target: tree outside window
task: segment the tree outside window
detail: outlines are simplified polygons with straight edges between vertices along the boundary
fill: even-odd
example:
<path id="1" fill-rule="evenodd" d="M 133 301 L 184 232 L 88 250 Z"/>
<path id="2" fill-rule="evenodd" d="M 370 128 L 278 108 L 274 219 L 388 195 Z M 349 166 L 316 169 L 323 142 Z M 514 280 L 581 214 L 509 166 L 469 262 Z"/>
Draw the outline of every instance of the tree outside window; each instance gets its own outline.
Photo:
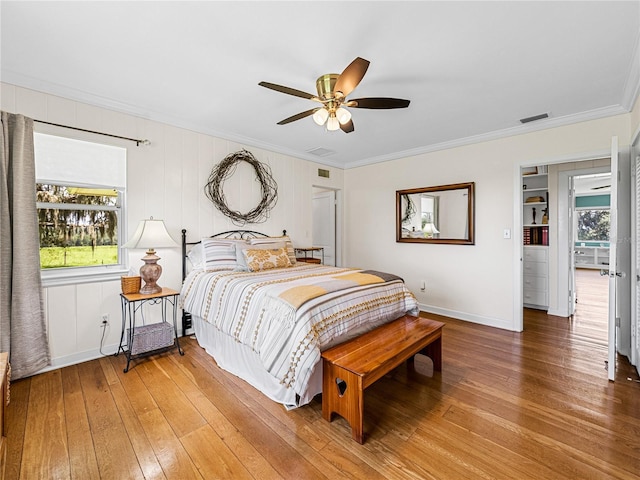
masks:
<path id="1" fill-rule="evenodd" d="M 580 241 L 609 241 L 610 221 L 610 211 L 607 209 L 596 209 L 592 210 L 582 210 L 576 211 L 577 217 L 577 239 Z"/>
<path id="2" fill-rule="evenodd" d="M 125 235 L 126 181 L 127 149 L 121 146 L 103 143 L 103 136 L 85 135 L 86 140 L 41 132 L 34 132 L 34 141 L 36 172 L 35 190 L 39 228 L 41 277 L 45 287 L 116 279 L 127 271 L 127 256 L 122 254 L 118 245 L 123 243 Z"/>
<path id="3" fill-rule="evenodd" d="M 118 219 L 120 207 L 118 190 L 95 187 L 75 187 L 60 185 L 37 183 L 36 188 L 40 242 L 40 252 L 41 268 L 46 269 L 66 267 L 76 267 L 118 264 Z"/>

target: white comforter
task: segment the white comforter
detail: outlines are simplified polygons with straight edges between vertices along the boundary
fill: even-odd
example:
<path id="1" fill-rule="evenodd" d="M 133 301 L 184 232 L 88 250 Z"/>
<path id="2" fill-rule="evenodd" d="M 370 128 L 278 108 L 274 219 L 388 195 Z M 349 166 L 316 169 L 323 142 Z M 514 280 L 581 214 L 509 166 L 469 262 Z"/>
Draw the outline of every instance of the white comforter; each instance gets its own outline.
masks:
<path id="1" fill-rule="evenodd" d="M 358 270 L 306 264 L 298 264 L 293 267 L 256 272 L 208 271 L 199 270 L 191 272 L 184 282 L 181 295 L 183 309 L 209 322 L 218 330 L 254 351 L 259 357 L 264 368 L 285 387 L 293 389 L 299 395 L 306 391 L 307 382 L 320 358 L 322 350 L 349 338 L 350 331 L 363 328 L 368 323 L 380 324 L 382 319 L 389 321 L 408 313 L 418 314 L 417 300 L 400 279 L 389 279 L 387 275 Z"/>

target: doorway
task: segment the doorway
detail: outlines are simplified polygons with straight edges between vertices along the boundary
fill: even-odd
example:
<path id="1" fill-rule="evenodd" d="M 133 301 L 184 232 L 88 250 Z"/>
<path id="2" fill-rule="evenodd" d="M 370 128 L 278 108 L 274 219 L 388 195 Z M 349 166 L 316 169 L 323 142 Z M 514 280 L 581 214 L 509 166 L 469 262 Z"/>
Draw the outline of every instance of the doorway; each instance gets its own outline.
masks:
<path id="1" fill-rule="evenodd" d="M 610 260 L 610 235 L 611 171 L 573 175 L 568 176 L 570 205 L 569 222 L 570 233 L 569 237 L 571 254 L 569 283 L 572 299 L 569 305 L 569 313 L 575 317 L 587 321 L 589 315 L 593 316 L 592 322 L 604 328 L 605 339 L 607 330 L 609 293 L 608 288 L 608 276 Z"/>
<path id="2" fill-rule="evenodd" d="M 631 225 L 630 216 L 630 174 L 629 154 L 625 148 L 618 152 L 617 138 L 613 139 L 611 156 L 595 156 L 568 162 L 548 163 L 549 173 L 551 219 L 550 224 L 549 279 L 550 285 L 549 292 L 550 298 L 548 314 L 568 318 L 572 316 L 575 303 L 575 285 L 571 280 L 574 267 L 571 263 L 576 246 L 572 238 L 573 221 L 569 216 L 573 213 L 570 180 L 577 176 L 612 172 L 614 168 L 613 156 L 615 151 L 615 178 L 612 174 L 612 188 L 614 178 L 617 192 L 615 200 L 611 189 L 611 259 L 610 268 L 606 265 L 597 265 L 610 272 L 609 287 L 615 289 L 615 295 L 609 297 L 608 333 L 609 337 L 609 378 L 613 379 L 616 352 L 624 356 L 629 356 L 631 327 L 630 322 L 630 281 L 629 277 Z M 613 250 L 617 250 L 617 255 L 613 258 Z M 614 221 L 617 225 L 614 231 Z"/>
<path id="3" fill-rule="evenodd" d="M 312 240 L 313 246 L 323 248 L 323 258 L 324 264 L 334 266 L 342 266 L 341 245 L 341 239 L 342 235 L 341 226 L 341 200 L 342 198 L 340 190 L 326 189 L 327 188 L 313 187 L 312 212 Z"/>
<path id="4" fill-rule="evenodd" d="M 600 357 L 604 365 L 615 364 L 608 361 L 607 353 L 615 349 L 609 349 L 609 345 L 615 345 L 615 340 L 611 341 L 609 334 L 617 329 L 611 329 L 609 323 L 610 317 L 609 276 L 600 277 L 600 268 L 609 270 L 608 251 L 608 240 L 597 236 L 596 220 L 600 218 L 600 213 L 595 214 L 595 219 L 587 215 L 590 206 L 600 206 L 603 202 L 593 200 L 611 186 L 611 159 L 603 156 L 571 162 L 562 162 L 547 165 L 549 198 L 548 205 L 549 211 L 548 290 L 549 300 L 547 312 L 551 330 L 553 330 L 554 317 L 564 317 L 566 328 L 581 339 L 595 347 L 599 355 L 594 357 L 594 369 L 600 368 Z M 580 196 L 590 197 L 578 203 L 580 209 L 576 211 L 576 182 Z M 578 220 L 583 213 L 583 233 L 578 236 Z M 523 320 L 528 317 L 529 313 L 523 312 Z M 613 305 L 617 301 L 613 296 Z"/>

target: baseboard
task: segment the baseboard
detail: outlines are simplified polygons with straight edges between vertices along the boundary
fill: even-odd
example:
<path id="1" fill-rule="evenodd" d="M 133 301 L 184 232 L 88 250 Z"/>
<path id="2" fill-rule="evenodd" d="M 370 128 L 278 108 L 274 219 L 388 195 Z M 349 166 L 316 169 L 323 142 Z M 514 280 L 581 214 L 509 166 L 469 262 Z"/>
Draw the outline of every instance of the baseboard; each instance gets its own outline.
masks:
<path id="1" fill-rule="evenodd" d="M 97 359 L 114 355 L 118 350 L 119 344 L 115 344 L 111 345 L 107 345 L 102 348 L 102 353 L 97 349 L 81 352 L 80 352 L 65 356 L 53 358 L 50 365 L 34 373 L 34 375 L 58 369 L 77 364 Z M 185 333 L 185 337 L 194 334 L 194 329 L 187 329 Z"/>
<path id="2" fill-rule="evenodd" d="M 514 327 L 513 322 L 508 320 L 482 316 L 438 307 L 423 304 L 419 304 L 420 310 L 427 313 L 431 313 L 450 317 L 492 327 L 513 331 L 517 331 Z"/>
<path id="3" fill-rule="evenodd" d="M 35 374 L 43 373 L 73 365 L 115 354 L 118 349 L 118 344 L 104 346 L 101 353 L 99 349 L 80 352 L 70 355 L 54 358 L 52 360 L 50 365 L 34 373 Z"/>
<path id="4" fill-rule="evenodd" d="M 98 349 L 75 353 L 75 354 L 54 358 L 50 365 L 34 373 L 34 375 L 97 359 L 108 356 L 114 355 L 118 349 L 118 344 L 104 346 L 101 353 Z M 507 330 L 513 330 L 512 324 L 505 320 L 491 318 L 432 306 L 423 304 L 419 304 L 419 308 L 423 312 L 446 316 L 475 323 Z M 187 329 L 184 336 L 189 336 L 194 333 L 194 329 Z"/>

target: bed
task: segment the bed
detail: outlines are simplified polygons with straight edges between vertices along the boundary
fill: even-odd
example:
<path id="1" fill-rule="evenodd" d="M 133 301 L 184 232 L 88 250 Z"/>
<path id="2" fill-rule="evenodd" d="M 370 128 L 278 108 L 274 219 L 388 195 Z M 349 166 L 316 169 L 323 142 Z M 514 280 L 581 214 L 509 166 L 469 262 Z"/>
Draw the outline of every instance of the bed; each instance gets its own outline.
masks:
<path id="1" fill-rule="evenodd" d="M 401 279 L 393 274 L 361 269 L 336 267 L 298 262 L 291 241 L 284 231 L 282 237 L 269 237 L 260 233 L 246 230 L 229 231 L 191 243 L 186 241 L 186 231 L 183 229 L 183 284 L 180 297 L 181 307 L 191 319 L 192 327 L 198 342 L 215 360 L 218 366 L 245 380 L 268 397 L 289 409 L 308 404 L 322 389 L 322 351 L 406 314 L 418 315 L 417 301 Z"/>

